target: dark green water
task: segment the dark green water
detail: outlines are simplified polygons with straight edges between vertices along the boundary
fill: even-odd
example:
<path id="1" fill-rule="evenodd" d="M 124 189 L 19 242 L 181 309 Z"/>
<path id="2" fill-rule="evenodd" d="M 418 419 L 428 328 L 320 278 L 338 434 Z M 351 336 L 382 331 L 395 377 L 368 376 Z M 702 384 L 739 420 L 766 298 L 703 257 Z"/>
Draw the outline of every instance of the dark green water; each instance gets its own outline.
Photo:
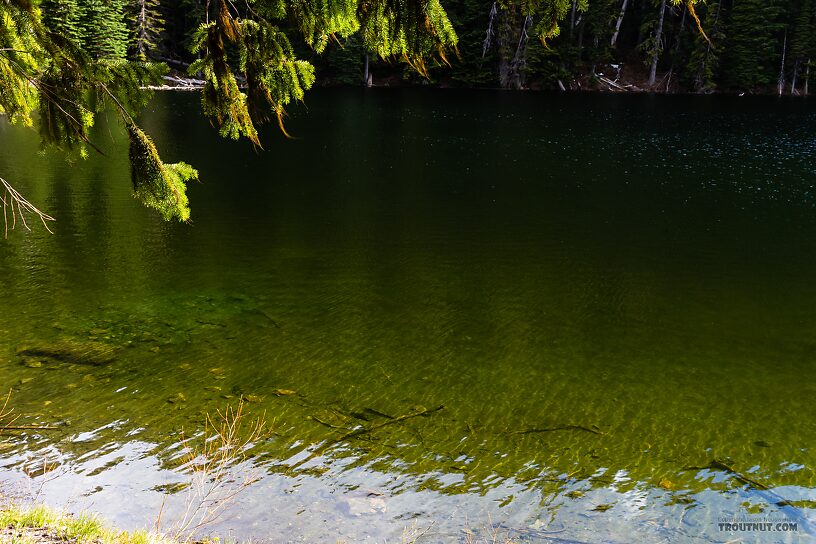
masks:
<path id="1" fill-rule="evenodd" d="M 253 415 L 264 413 L 273 432 L 254 451 L 261 480 L 245 491 L 212 531 L 276 541 L 398 541 L 405 528 L 432 526 L 423 541 L 457 542 L 492 525 L 524 542 L 549 536 L 581 542 L 801 542 L 816 511 L 816 381 L 816 103 L 728 97 L 579 96 L 402 90 L 315 91 L 287 120 L 295 141 L 268 130 L 260 153 L 247 143 L 221 140 L 198 112 L 196 95 L 159 94 L 142 120 L 168 161 L 184 160 L 199 168 L 203 182 L 190 189 L 193 225 L 166 224 L 130 196 L 126 141 L 116 123 L 99 125 L 96 136 L 107 155 L 70 165 L 58 153 L 39 154 L 35 132 L 0 124 L 0 174 L 57 219 L 55 233 L 15 231 L 0 247 L 0 383 L 14 388 L 13 403 L 23 422 L 60 423 L 58 431 L 20 434 L 3 449 L 0 476 L 10 489 L 37 489 L 48 502 L 95 509 L 124 527 L 150 526 L 162 505 L 164 485 L 186 479 L 176 468 L 179 429 L 199 429 L 204 415 L 246 396 Z M 18 350 L 66 341 L 100 342 L 117 348 L 115 362 L 97 367 L 46 359 L 38 366 Z M 788 518 L 799 524 L 797 533 L 729 533 L 718 530 L 718 518 Z M 393 417 L 414 413 L 418 406 L 441 411 L 376 427 Z M 184 500 L 181 493 L 169 497 L 166 516 L 173 517 Z M 59 466 L 47 476 L 35 476 L 44 456 Z M 713 461 L 726 464 L 759 485 L 748 485 Z M 336 441 L 359 424 L 374 431 Z"/>

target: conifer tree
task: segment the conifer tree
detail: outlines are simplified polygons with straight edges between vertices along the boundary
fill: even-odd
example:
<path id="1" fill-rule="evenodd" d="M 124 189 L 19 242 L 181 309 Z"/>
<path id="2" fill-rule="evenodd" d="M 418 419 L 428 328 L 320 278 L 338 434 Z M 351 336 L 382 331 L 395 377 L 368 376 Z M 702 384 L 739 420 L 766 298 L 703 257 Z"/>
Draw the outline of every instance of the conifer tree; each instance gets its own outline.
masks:
<path id="1" fill-rule="evenodd" d="M 587 13 L 585 14 L 586 26 L 592 40 L 592 46 L 588 54 L 588 59 L 592 67 L 590 73 L 594 75 L 595 71 L 594 67 L 599 64 L 610 62 L 612 58 L 611 44 L 611 38 L 614 32 L 618 14 L 618 6 L 622 4 L 614 0 L 594 0 L 588 7 Z"/>
<path id="2" fill-rule="evenodd" d="M 193 37 L 198 27 L 206 18 L 205 12 L 207 4 L 206 0 L 160 0 L 161 12 L 163 22 L 161 52 L 163 57 L 175 59 L 189 59 L 191 51 Z"/>
<path id="3" fill-rule="evenodd" d="M 165 23 L 161 7 L 160 0 L 131 0 L 130 10 L 131 30 L 130 48 L 134 56 L 141 59 L 145 59 L 159 47 L 160 36 L 164 29 Z"/>
<path id="4" fill-rule="evenodd" d="M 77 0 L 43 0 L 40 5 L 43 22 L 48 29 L 70 40 L 81 42 L 82 30 L 80 23 L 80 6 Z"/>
<path id="5" fill-rule="evenodd" d="M 459 56 L 448 68 L 451 78 L 459 84 L 473 86 L 497 86 L 497 72 L 495 68 L 497 61 L 495 48 L 485 49 L 485 40 L 491 11 L 493 4 L 493 0 L 462 0 L 455 2 L 447 2 L 445 7 L 459 38 L 458 47 Z"/>
<path id="6" fill-rule="evenodd" d="M 725 41 L 722 18 L 723 12 L 722 1 L 705 6 L 701 23 L 706 35 L 705 37 L 699 33 L 695 33 L 687 67 L 687 72 L 690 76 L 692 87 L 695 92 L 710 92 L 716 89 L 718 79 L 720 59 L 720 47 L 715 47 L 714 44 L 722 45 Z"/>
<path id="7" fill-rule="evenodd" d="M 747 89 L 770 84 L 776 80 L 776 70 L 777 66 L 776 55 L 778 41 L 777 34 L 780 28 L 781 9 L 775 0 L 734 0 L 730 23 L 727 27 L 728 41 L 726 48 L 728 52 L 726 65 L 724 66 L 726 83 L 732 88 Z"/>
<path id="8" fill-rule="evenodd" d="M 814 25 L 814 0 L 801 0 L 794 8 L 795 16 L 790 48 L 790 53 L 793 63 L 791 85 L 791 94 L 796 94 L 799 76 L 808 71 L 810 60 L 814 51 L 814 33 L 816 29 Z"/>
<path id="9" fill-rule="evenodd" d="M 128 29 L 125 20 L 126 5 L 125 0 L 81 0 L 81 16 L 80 23 L 83 49 L 96 59 L 124 59 L 127 53 L 128 39 Z"/>

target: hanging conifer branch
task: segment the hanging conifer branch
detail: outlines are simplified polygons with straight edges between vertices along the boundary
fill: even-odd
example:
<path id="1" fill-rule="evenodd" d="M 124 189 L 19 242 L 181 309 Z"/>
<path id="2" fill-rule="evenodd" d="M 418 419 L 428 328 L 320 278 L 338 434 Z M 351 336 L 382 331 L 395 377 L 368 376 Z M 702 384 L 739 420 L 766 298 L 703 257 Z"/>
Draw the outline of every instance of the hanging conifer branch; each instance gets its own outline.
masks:
<path id="1" fill-rule="evenodd" d="M 152 142 L 136 124 L 133 118 L 151 96 L 140 87 L 146 84 L 159 82 L 167 69 L 165 65 L 145 62 L 132 62 L 106 55 L 94 58 L 58 28 L 49 28 L 42 24 L 38 14 L 26 0 L 0 0 L 0 83 L 0 111 L 7 113 L 11 121 L 31 126 L 33 122 L 33 111 L 38 110 L 38 127 L 43 143 L 68 150 L 78 147 L 81 156 L 86 156 L 86 147 L 103 153 L 89 138 L 89 129 L 93 126 L 95 117 L 110 103 L 116 107 L 128 131 L 131 145 L 131 168 L 135 195 L 145 204 L 156 209 L 167 219 L 175 217 L 186 222 L 190 214 L 186 194 L 186 182 L 197 177 L 197 172 L 185 163 L 167 164 L 162 162 Z M 18 219 L 28 229 L 27 216 L 37 216 L 50 233 L 48 222 L 55 219 L 35 207 L 7 182 L 1 179 L 3 190 L 2 200 L 6 232 L 15 228 Z"/>
<path id="2" fill-rule="evenodd" d="M 188 221 L 190 217 L 189 203 L 186 194 L 186 182 L 198 179 L 198 172 L 186 163 L 163 164 L 151 139 L 134 123 L 130 122 L 127 127 L 130 144 L 131 175 L 135 196 L 147 206 L 156 209 L 167 220 L 174 218 L 184 222 Z"/>
<path id="3" fill-rule="evenodd" d="M 385 58 L 400 58 L 419 73 L 428 77 L 426 58 L 435 54 L 441 63 L 447 63 L 446 48 L 455 48 L 457 38 L 448 17 L 437 0 L 423 2 L 395 0 L 315 0 L 299 2 L 285 2 L 270 0 L 247 1 L 249 18 L 241 18 L 230 12 L 228 0 L 217 0 L 212 21 L 202 24 L 193 37 L 193 52 L 201 56 L 188 69 L 189 75 L 202 74 L 205 83 L 202 93 L 203 110 L 218 127 L 222 136 L 233 138 L 246 137 L 257 147 L 261 147 L 256 126 L 276 119 L 284 135 L 288 136 L 283 126 L 284 107 L 295 100 L 302 100 L 306 91 L 314 84 L 314 69 L 311 64 L 297 57 L 287 35 L 269 20 L 284 19 L 295 24 L 307 44 L 318 52 L 323 51 L 329 40 L 348 36 L 359 30 L 366 48 Z M 231 65 L 227 53 L 227 47 L 237 50 L 237 61 Z M 246 81 L 246 93 L 239 87 L 236 73 Z"/>
<path id="4" fill-rule="evenodd" d="M 29 0 L 0 0 L 0 109 L 13 122 L 33 126 L 36 120 L 42 143 L 87 156 L 87 149 L 101 150 L 89 139 L 96 116 L 109 104 L 116 108 L 128 133 L 134 194 L 148 206 L 157 209 L 165 218 L 189 219 L 186 182 L 197 177 L 197 171 L 184 163 L 164 164 L 151 140 L 135 121 L 150 95 L 144 87 L 160 83 L 167 65 L 125 60 L 127 38 L 121 8 L 130 1 L 135 22 L 130 52 L 143 61 L 160 34 L 163 23 L 158 0 L 113 0 L 79 10 L 77 0 L 42 0 L 37 6 Z M 299 31 L 307 45 L 321 53 L 329 42 L 360 32 L 364 47 L 384 58 L 400 58 L 427 78 L 429 58 L 447 65 L 447 52 L 456 49 L 457 38 L 449 19 L 438 0 L 245 0 L 246 9 L 240 9 L 230 0 L 215 0 L 210 11 L 210 0 L 201 15 L 206 20 L 193 35 L 192 50 L 200 56 L 188 69 L 203 78 L 202 108 L 223 135 L 232 138 L 247 137 L 257 148 L 261 146 L 256 126 L 274 121 L 288 138 L 283 121 L 287 104 L 301 100 L 314 82 L 314 68 L 308 61 L 298 58 L 287 34 L 272 22 L 279 20 Z M 23 210 L 34 214 L 36 209 L 16 193 L 9 192 L 4 201 L 13 222 Z M 48 24 L 43 24 L 41 8 L 47 12 Z"/>

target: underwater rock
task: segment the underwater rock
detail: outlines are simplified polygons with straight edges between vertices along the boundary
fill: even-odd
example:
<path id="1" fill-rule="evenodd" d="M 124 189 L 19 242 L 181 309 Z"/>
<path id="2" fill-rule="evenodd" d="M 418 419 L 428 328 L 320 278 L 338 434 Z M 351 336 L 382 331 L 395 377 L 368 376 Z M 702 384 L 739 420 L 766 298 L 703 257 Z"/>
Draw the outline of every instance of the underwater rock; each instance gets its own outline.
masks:
<path id="1" fill-rule="evenodd" d="M 343 498 L 340 504 L 341 509 L 350 516 L 357 517 L 367 514 L 372 514 L 385 512 L 387 508 L 385 499 L 382 495 L 374 493 L 369 493 L 362 496 L 353 496 Z"/>
<path id="2" fill-rule="evenodd" d="M 106 343 L 91 341 L 81 341 L 73 339 L 63 338 L 53 342 L 30 346 L 19 347 L 17 351 L 17 356 L 46 358 L 61 362 L 65 362 L 83 365 L 102 366 L 113 363 L 119 348 Z"/>
<path id="3" fill-rule="evenodd" d="M 283 389 L 276 389 L 272 391 L 272 393 L 277 396 L 288 396 L 295 395 L 298 393 L 297 392 L 293 390 Z"/>
<path id="4" fill-rule="evenodd" d="M 167 402 L 173 404 L 187 401 L 187 397 L 182 393 L 180 392 L 172 396 L 167 399 Z"/>

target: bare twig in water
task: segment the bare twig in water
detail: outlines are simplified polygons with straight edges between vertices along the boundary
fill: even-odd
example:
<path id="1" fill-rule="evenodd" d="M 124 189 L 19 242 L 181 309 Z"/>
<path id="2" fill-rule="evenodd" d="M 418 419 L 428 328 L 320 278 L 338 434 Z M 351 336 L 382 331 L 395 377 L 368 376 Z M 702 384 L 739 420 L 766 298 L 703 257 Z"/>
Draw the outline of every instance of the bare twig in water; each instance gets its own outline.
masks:
<path id="1" fill-rule="evenodd" d="M 4 194 L 0 199 L 3 203 L 4 229 L 5 238 L 8 238 L 9 222 L 9 210 L 11 215 L 12 231 L 16 226 L 18 215 L 22 224 L 27 230 L 31 230 L 26 221 L 26 214 L 32 214 L 40 219 L 47 231 L 53 235 L 53 231 L 48 227 L 47 221 L 55 221 L 55 218 L 41 211 L 29 202 L 15 189 L 5 180 L 0 177 L 0 184 L 4 189 Z"/>
<path id="2" fill-rule="evenodd" d="M 15 421 L 18 419 L 19 415 L 13 415 L 13 408 L 9 407 L 9 404 L 12 393 L 11 389 L 5 399 L 2 406 L 0 406 L 0 434 L 6 431 L 27 430 L 55 430 L 59 427 L 50 425 L 14 425 Z"/>
<path id="3" fill-rule="evenodd" d="M 6 397 L 0 410 L 0 431 L 10 428 L 19 416 L 13 414 L 12 416 L 13 408 L 9 407 L 9 403 L 12 393 L 10 389 Z"/>
<path id="4" fill-rule="evenodd" d="M 431 530 L 436 522 L 436 521 L 431 522 L 425 529 L 420 531 L 415 520 L 415 522 L 410 528 L 406 527 L 403 531 L 402 540 L 402 544 L 415 544 Z"/>
<path id="5" fill-rule="evenodd" d="M 32 495 L 36 503 L 42 493 L 44 486 L 61 475 L 61 471 L 54 471 L 60 467 L 59 462 L 49 462 L 47 454 L 43 456 L 41 466 L 39 463 L 33 464 L 26 463 L 22 468 L 23 472 L 29 476 L 33 482 L 35 478 L 41 477 L 38 488 L 35 493 L 32 488 Z M 0 407 L 0 435 L 6 434 L 8 431 L 25 430 L 54 430 L 59 428 L 55 426 L 45 425 L 14 425 L 14 422 L 18 419 L 19 415 L 13 414 L 13 409 L 9 405 L 12 393 L 11 389 Z"/>
<path id="6" fill-rule="evenodd" d="M 246 429 L 243 400 L 236 408 L 228 407 L 224 412 L 218 411 L 216 420 L 208 416 L 203 433 L 195 437 L 201 442 L 194 446 L 190 438 L 181 438 L 186 451 L 184 467 L 191 472 L 192 478 L 185 510 L 171 530 L 171 535 L 178 540 L 191 541 L 198 530 L 218 520 L 227 505 L 233 501 L 239 493 L 258 480 L 258 475 L 245 471 L 238 477 L 232 469 L 237 465 L 247 460 L 247 452 L 262 436 L 265 426 L 263 417 L 253 420 Z"/>
<path id="7" fill-rule="evenodd" d="M 56 426 L 44 425 L 3 425 L 0 429 L 0 431 L 17 430 L 56 430 L 60 428 Z"/>

